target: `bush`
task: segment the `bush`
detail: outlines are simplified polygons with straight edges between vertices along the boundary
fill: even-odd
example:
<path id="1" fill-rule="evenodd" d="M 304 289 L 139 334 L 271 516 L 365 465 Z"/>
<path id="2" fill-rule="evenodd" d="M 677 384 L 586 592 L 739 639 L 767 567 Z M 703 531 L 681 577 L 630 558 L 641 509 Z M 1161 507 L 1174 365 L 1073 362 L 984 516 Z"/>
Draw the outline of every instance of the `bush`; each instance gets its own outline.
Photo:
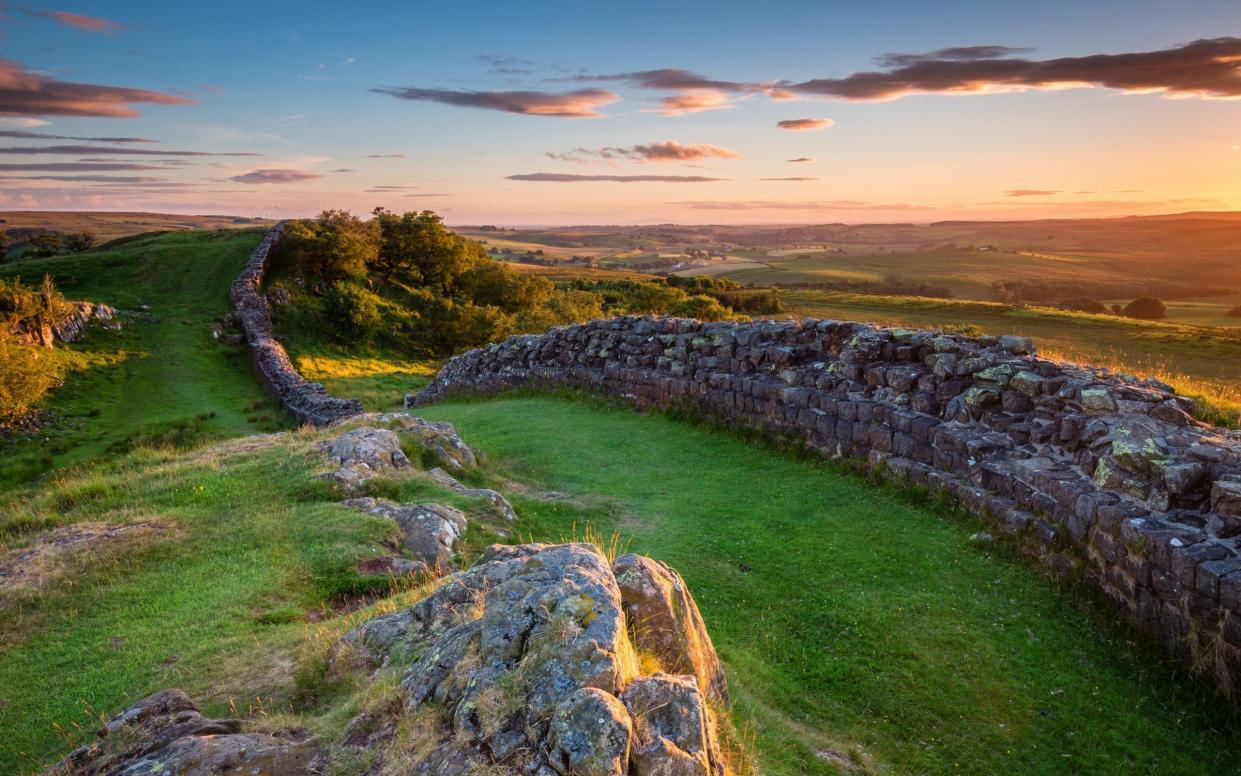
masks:
<path id="1" fill-rule="evenodd" d="M 1156 320 L 1166 318 L 1166 307 L 1161 301 L 1153 297 L 1138 297 L 1123 308 L 1123 314 L 1129 317 L 1147 320 Z"/>
<path id="2" fill-rule="evenodd" d="M 341 280 L 334 283 L 323 297 L 324 316 L 332 329 L 333 337 L 343 342 L 360 341 L 369 341 L 378 329 L 381 319 L 379 309 L 374 297 L 363 288 L 354 282 Z"/>
<path id="3" fill-rule="evenodd" d="M 95 245 L 96 239 L 95 235 L 89 230 L 65 236 L 64 241 L 65 248 L 70 252 L 75 253 L 87 251 Z"/>
<path id="4" fill-rule="evenodd" d="M 4 365 L 0 372 L 0 420 L 11 420 L 24 414 L 51 388 L 58 382 L 59 372 L 50 355 L 46 350 L 34 346 L 22 344 L 15 337 L 0 331 L 0 364 Z"/>
<path id="5" fill-rule="evenodd" d="M 670 311 L 673 316 L 692 318 L 704 321 L 718 321 L 727 319 L 731 317 L 730 311 L 714 298 L 706 295 L 695 295 L 673 305 Z"/>
<path id="6" fill-rule="evenodd" d="M 32 236 L 29 240 L 29 255 L 36 257 L 47 257 L 55 255 L 61 252 L 64 248 L 64 244 L 62 238 L 59 234 L 53 232 L 49 232 Z"/>

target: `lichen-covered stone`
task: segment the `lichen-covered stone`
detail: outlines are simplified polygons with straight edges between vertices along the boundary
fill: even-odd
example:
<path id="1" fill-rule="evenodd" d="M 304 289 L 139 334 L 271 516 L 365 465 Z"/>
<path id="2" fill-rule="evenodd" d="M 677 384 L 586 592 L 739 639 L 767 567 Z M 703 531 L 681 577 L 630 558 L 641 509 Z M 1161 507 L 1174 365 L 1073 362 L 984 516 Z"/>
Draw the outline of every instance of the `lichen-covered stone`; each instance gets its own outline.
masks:
<path id="1" fill-rule="evenodd" d="M 414 558 L 433 568 L 447 568 L 453 557 L 453 545 L 465 532 L 468 522 L 464 513 L 454 507 L 433 503 L 411 504 L 397 504 L 387 500 L 367 497 L 345 500 L 344 504 L 369 514 L 389 518 L 396 522 L 402 533 L 402 545 Z"/>

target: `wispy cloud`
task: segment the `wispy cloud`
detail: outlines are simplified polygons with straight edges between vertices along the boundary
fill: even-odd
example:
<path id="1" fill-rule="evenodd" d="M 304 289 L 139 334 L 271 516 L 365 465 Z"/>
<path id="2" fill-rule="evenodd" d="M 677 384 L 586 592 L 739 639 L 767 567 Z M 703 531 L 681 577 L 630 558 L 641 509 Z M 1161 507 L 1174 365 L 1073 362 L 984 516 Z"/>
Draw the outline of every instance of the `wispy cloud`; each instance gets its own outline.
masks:
<path id="1" fill-rule="evenodd" d="M 807 157 L 800 157 L 796 158 L 788 159 L 786 161 L 790 163 L 806 163 L 813 162 L 814 159 Z"/>
<path id="2" fill-rule="evenodd" d="M 0 163 L 0 172 L 106 172 L 129 171 L 168 171 L 163 167 L 144 164 L 122 163 L 89 163 L 76 162 L 72 163 Z"/>
<path id="3" fill-rule="evenodd" d="M 121 143 L 155 143 L 160 142 L 149 138 L 139 137 L 86 137 L 82 136 L 49 134 L 19 130 L 0 130 L 0 137 L 24 139 L 57 140 L 72 140 L 92 142 Z"/>
<path id="4" fill-rule="evenodd" d="M 139 104 L 184 105 L 193 104 L 194 100 L 181 96 L 150 90 L 89 84 L 64 81 L 32 72 L 15 60 L 0 59 L 0 115 L 17 116 L 46 116 L 50 115 L 127 118 L 141 115 L 132 105 Z"/>
<path id="5" fill-rule="evenodd" d="M 302 182 L 322 178 L 319 174 L 303 170 L 268 168 L 255 170 L 242 174 L 230 177 L 229 180 L 236 182 L 250 184 L 285 184 Z"/>
<path id="6" fill-rule="evenodd" d="M 674 201 L 666 204 L 701 210 L 723 210 L 730 211 L 753 210 L 793 210 L 882 211 L 901 211 L 936 210 L 932 207 L 912 205 L 901 203 L 894 204 L 847 200 L 803 201 L 755 200 L 739 201 L 697 200 L 695 201 Z"/>
<path id="7" fill-rule="evenodd" d="M 781 120 L 777 122 L 777 126 L 781 129 L 792 131 L 811 131 L 826 128 L 832 126 L 835 122 L 829 118 L 802 118 L 800 119 Z"/>
<path id="8" fill-rule="evenodd" d="M 19 177 L 7 177 L 6 180 L 18 181 L 27 180 L 38 180 L 72 182 L 111 183 L 124 184 L 145 184 L 162 182 L 166 179 L 152 177 L 134 176 L 86 175 L 28 175 Z"/>
<path id="9" fill-rule="evenodd" d="M 61 24 L 81 30 L 99 34 L 110 35 L 123 29 L 124 26 L 111 20 L 64 11 L 33 10 L 22 8 L 24 12 L 30 15 L 51 19 Z"/>
<path id="10" fill-rule="evenodd" d="M 587 182 L 616 182 L 620 183 L 641 182 L 694 183 L 721 181 L 728 179 L 700 176 L 658 175 L 583 175 L 548 173 L 532 173 L 506 176 L 508 180 L 564 183 Z"/>
<path id="11" fill-rule="evenodd" d="M 814 181 L 820 180 L 816 177 L 766 177 L 758 179 L 761 181 L 776 181 L 791 182 Z"/>
<path id="12" fill-rule="evenodd" d="M 788 86 L 796 93 L 861 101 L 896 99 L 913 94 L 961 94 L 1082 87 L 1110 88 L 1127 92 L 1155 92 L 1174 97 L 1241 98 L 1241 79 L 1238 75 L 1238 63 L 1241 59 L 1241 37 L 1201 39 L 1176 47 L 1152 51 L 1067 57 L 1039 60 L 1014 56 L 1027 50 L 995 46 L 978 46 L 943 49 L 925 54 L 887 54 L 878 61 L 883 70 L 856 72 L 842 78 L 820 78 Z"/>
<path id="13" fill-rule="evenodd" d="M 0 154 L 39 155 L 106 155 L 110 154 L 185 157 L 251 157 L 262 156 L 262 154 L 253 152 L 215 152 L 136 148 L 118 148 L 102 146 L 72 145 L 58 145 L 56 146 L 28 147 L 17 146 L 9 147 L 0 147 Z"/>
<path id="14" fill-rule="evenodd" d="M 591 74 L 575 76 L 567 80 L 578 82 L 617 82 L 644 89 L 675 92 L 675 94 L 662 98 L 659 112 L 665 115 L 678 115 L 728 107 L 732 104 L 730 96 L 764 94 L 776 100 L 796 99 L 796 95 L 784 88 L 784 84 L 777 82 L 740 82 L 715 79 L 679 68 L 663 68 L 650 70 L 608 74 Z"/>
<path id="15" fill-rule="evenodd" d="M 403 87 L 377 87 L 370 90 L 376 93 L 385 94 L 405 100 L 434 102 L 462 107 L 472 107 L 526 115 L 574 118 L 596 118 L 604 116 L 595 109 L 618 101 L 621 97 L 613 92 L 601 89 L 581 89 L 563 93 L 532 91 L 476 91 Z"/>
<path id="16" fill-rule="evenodd" d="M 1026 189 L 1013 189 L 1005 192 L 1005 196 L 1012 197 L 1047 196 L 1058 194 L 1062 192 L 1058 190 Z"/>
<path id="17" fill-rule="evenodd" d="M 403 159 L 407 158 L 405 154 L 401 153 L 391 153 L 389 154 L 370 154 L 366 155 L 366 158 L 388 158 Z"/>
<path id="18" fill-rule="evenodd" d="M 476 58 L 486 66 L 486 72 L 491 75 L 502 75 L 506 76 L 519 75 L 530 75 L 536 72 L 537 63 L 530 60 L 491 54 L 481 54 Z"/>
<path id="19" fill-rule="evenodd" d="M 726 148 L 709 144 L 684 144 L 674 141 L 665 141 L 624 147 L 611 146 L 593 149 L 579 147 L 570 152 L 546 152 L 546 157 L 562 161 L 579 162 L 585 161 L 584 156 L 608 160 L 626 159 L 635 161 L 656 162 L 684 162 L 710 158 L 737 159 L 741 154 Z"/>

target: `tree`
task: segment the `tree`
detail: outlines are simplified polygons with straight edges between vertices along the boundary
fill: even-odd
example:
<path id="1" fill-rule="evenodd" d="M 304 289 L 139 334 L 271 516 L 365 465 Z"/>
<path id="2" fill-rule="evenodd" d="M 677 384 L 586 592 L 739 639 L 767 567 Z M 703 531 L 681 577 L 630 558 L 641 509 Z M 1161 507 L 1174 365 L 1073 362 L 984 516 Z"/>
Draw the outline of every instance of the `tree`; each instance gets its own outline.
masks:
<path id="1" fill-rule="evenodd" d="M 373 227 L 346 211 L 326 210 L 313 220 L 301 220 L 292 222 L 287 226 L 281 241 L 281 253 L 307 274 L 329 281 L 365 278 L 368 266 L 375 261 L 377 242 Z"/>
<path id="2" fill-rule="evenodd" d="M 1123 308 L 1123 314 L 1129 317 L 1148 320 L 1154 320 L 1166 318 L 1166 307 L 1161 301 L 1153 297 L 1138 297 Z"/>
<path id="3" fill-rule="evenodd" d="M 78 233 L 67 235 L 64 239 L 64 245 L 71 253 L 77 253 L 87 251 L 95 245 L 96 239 L 94 233 L 87 231 L 83 231 Z"/>
<path id="4" fill-rule="evenodd" d="M 410 212 L 398 215 L 380 207 L 373 210 L 378 231 L 378 251 L 372 263 L 379 276 L 377 286 L 382 287 L 397 277 L 410 285 L 431 287 L 445 295 L 450 295 L 456 278 L 473 263 L 486 258 L 486 252 L 481 244 L 468 240 L 444 227 L 441 217 L 432 211 Z"/>
<path id="5" fill-rule="evenodd" d="M 5 365 L 0 371 L 0 420 L 10 420 L 24 414 L 57 382 L 58 374 L 50 354 L 36 347 L 24 344 L 7 332 L 0 331 L 0 363 Z"/>
<path id="6" fill-rule="evenodd" d="M 0 263 L 4 262 L 4 258 L 7 251 L 12 242 L 11 236 L 4 230 L 0 230 Z"/>
<path id="7" fill-rule="evenodd" d="M 325 317 L 333 327 L 333 336 L 342 342 L 369 341 L 382 321 L 374 296 L 352 281 L 341 280 L 333 283 L 324 296 L 323 303 Z"/>
<path id="8" fill-rule="evenodd" d="M 29 240 L 30 253 L 37 257 L 46 257 L 55 255 L 59 253 L 63 250 L 63 240 L 59 234 L 52 232 L 48 232 L 32 236 Z"/>

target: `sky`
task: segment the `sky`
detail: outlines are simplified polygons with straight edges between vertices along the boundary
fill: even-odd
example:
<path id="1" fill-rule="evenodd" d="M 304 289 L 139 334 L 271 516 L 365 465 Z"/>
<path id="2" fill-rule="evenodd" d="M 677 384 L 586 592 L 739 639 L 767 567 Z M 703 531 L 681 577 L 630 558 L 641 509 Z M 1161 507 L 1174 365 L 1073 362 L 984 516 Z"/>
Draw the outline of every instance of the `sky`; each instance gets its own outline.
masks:
<path id="1" fill-rule="evenodd" d="M 1046 2 L 797 2 L 259 3 L 95 2 L 43 5 L 0 2 L 0 209 L 149 211 L 297 218 L 328 209 L 437 210 L 452 224 L 828 223 L 1091 217 L 1241 208 L 1241 4 L 1234 0 Z"/>

